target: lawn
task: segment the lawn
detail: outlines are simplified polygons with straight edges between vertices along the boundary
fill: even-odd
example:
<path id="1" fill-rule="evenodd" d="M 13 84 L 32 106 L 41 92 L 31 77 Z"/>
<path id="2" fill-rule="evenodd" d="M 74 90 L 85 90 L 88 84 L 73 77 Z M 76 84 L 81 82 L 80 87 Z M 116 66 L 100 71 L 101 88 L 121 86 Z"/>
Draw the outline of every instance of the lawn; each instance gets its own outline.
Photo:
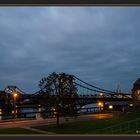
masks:
<path id="1" fill-rule="evenodd" d="M 112 124 L 119 121 L 116 119 L 112 121 L 112 119 L 104 119 L 100 120 L 86 120 L 74 122 L 61 124 L 60 125 L 58 128 L 56 125 L 36 126 L 32 128 L 34 128 L 42 130 L 44 130 L 57 133 L 58 134 L 88 134 L 88 132 L 96 130 L 102 128 L 104 128 L 110 125 L 114 125 Z"/>
<path id="2" fill-rule="evenodd" d="M 8 135 L 9 133 L 9 135 L 14 134 L 12 135 L 17 134 L 26 134 L 24 135 L 29 134 L 41 134 L 33 131 L 32 131 L 22 128 L 3 128 L 1 129 L 0 130 L 0 135 L 6 135 L 4 134 Z"/>
<path id="3" fill-rule="evenodd" d="M 108 127 L 113 126 L 117 124 L 120 124 L 128 121 L 133 120 L 137 118 L 140 118 L 140 110 L 137 111 L 132 113 L 129 113 L 123 116 L 110 118 L 108 119 L 92 120 L 83 120 L 75 122 L 60 124 L 60 126 L 58 127 L 55 125 L 38 126 L 36 126 L 32 127 L 37 129 L 44 130 L 52 132 L 55 132 L 57 134 L 96 134 L 98 129 L 99 130 L 105 129 L 104 130 Z M 118 128 L 116 127 L 115 129 L 119 129 L 119 126 Z M 133 130 L 133 133 L 135 133 L 135 130 Z M 115 132 L 118 133 L 120 132 Z M 101 132 L 103 131 L 99 131 Z"/>

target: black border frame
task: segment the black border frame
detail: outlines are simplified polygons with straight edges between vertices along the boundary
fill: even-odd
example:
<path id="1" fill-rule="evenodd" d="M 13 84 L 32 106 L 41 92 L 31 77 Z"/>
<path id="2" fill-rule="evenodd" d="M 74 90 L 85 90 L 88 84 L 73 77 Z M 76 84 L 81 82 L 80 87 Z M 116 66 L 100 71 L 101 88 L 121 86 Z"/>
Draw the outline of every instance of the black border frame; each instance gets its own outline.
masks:
<path id="1" fill-rule="evenodd" d="M 0 6 L 140 6 L 140 0 L 1 0 L 0 2 Z M 104 139 L 111 140 L 125 140 L 123 139 L 131 140 L 138 140 L 140 139 L 140 135 L 0 135 L 1 140 L 2 139 L 9 140 L 13 139 L 14 140 L 20 140 L 18 139 L 27 140 L 32 140 L 30 139 L 36 140 L 40 139 L 45 140 L 76 140 L 86 140 L 106 140 Z"/>
<path id="2" fill-rule="evenodd" d="M 88 5 L 86 4 L 91 5 L 89 4 L 94 5 L 129 5 L 127 4 L 131 5 L 136 4 L 134 5 L 140 4 L 140 0 L 0 0 L 0 6 L 1 4 L 4 5 L 15 5 L 15 6 L 19 5 L 23 6 L 21 5 L 36 5 L 36 6 L 41 4 L 42 6 L 48 4 L 55 5 L 59 4 L 57 5 L 72 5 L 70 4 L 74 5 L 76 4 L 77 5 Z"/>

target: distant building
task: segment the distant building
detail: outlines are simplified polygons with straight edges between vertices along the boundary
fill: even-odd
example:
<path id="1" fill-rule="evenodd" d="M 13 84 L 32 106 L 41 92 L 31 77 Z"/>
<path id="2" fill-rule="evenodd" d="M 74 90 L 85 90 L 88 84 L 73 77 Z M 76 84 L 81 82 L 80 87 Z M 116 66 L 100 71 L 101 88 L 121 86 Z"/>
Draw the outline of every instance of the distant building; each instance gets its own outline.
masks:
<path id="1" fill-rule="evenodd" d="M 139 78 L 134 82 L 132 92 L 132 96 L 135 101 L 140 101 L 140 78 Z"/>
<path id="2" fill-rule="evenodd" d="M 109 101 L 111 102 L 106 102 L 104 106 L 104 110 L 107 111 L 122 111 L 123 112 L 127 110 L 127 111 L 133 109 L 133 102 L 131 101 L 120 101 L 122 102 L 118 101 Z"/>

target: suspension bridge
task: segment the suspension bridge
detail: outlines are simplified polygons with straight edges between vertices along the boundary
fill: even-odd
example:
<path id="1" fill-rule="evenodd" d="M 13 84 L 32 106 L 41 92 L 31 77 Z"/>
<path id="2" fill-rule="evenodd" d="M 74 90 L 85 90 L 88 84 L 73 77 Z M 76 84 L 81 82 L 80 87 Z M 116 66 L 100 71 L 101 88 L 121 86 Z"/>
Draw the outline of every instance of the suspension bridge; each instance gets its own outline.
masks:
<path id="1" fill-rule="evenodd" d="M 74 82 L 77 88 L 77 97 L 73 97 L 82 105 L 80 106 L 93 103 L 97 103 L 99 101 L 105 102 L 116 101 L 120 101 L 118 102 L 124 101 L 128 102 L 133 100 L 132 97 L 132 95 L 128 93 L 116 92 L 106 89 L 98 87 L 84 81 L 77 77 L 72 75 L 74 78 Z M 20 92 L 20 99 L 21 101 L 28 100 L 32 100 L 34 98 L 41 98 L 42 95 L 41 90 L 38 90 L 37 92 L 30 94 L 25 92 L 16 86 L 7 86 L 4 91 L 9 94 L 12 94 L 14 90 L 15 92 L 16 90 L 19 94 Z M 54 79 L 52 79 L 52 83 L 54 81 Z M 51 83 L 47 83 L 50 84 L 52 84 Z"/>
<path id="2" fill-rule="evenodd" d="M 91 104 L 93 104 L 102 102 L 105 106 L 106 103 L 116 102 L 117 104 L 120 103 L 124 103 L 125 101 L 125 105 L 123 105 L 123 107 L 127 105 L 128 107 L 130 104 L 131 103 L 132 104 L 133 99 L 131 94 L 127 93 L 120 92 L 116 92 L 93 85 L 73 75 L 70 75 L 74 78 L 73 79 L 71 82 L 76 86 L 76 96 L 72 97 L 74 96 L 69 97 L 71 98 L 75 101 L 78 107 L 78 110 L 82 109 L 86 109 L 84 108 L 82 107 Z M 2 93 L 1 91 L 0 103 L 1 101 L 1 107 L 2 109 L 7 111 L 9 109 L 13 110 L 14 108 L 14 112 L 16 115 L 16 109 L 32 109 L 30 108 L 35 109 L 37 110 L 33 112 L 22 112 L 24 113 L 19 112 L 22 114 L 30 114 L 34 113 L 34 114 L 38 113 L 42 113 L 41 112 L 40 108 L 44 106 L 42 104 L 41 107 L 38 101 L 39 100 L 44 98 L 44 94 L 48 94 L 44 92 L 42 94 L 42 89 L 37 91 L 33 93 L 29 93 L 25 92 L 16 86 L 10 85 L 6 87 Z M 88 107 L 86 108 L 87 112 L 89 112 L 89 110 L 97 110 L 97 108 L 99 109 L 102 106 L 100 105 L 99 104 L 100 107 Z M 53 83 L 58 77 L 54 77 L 54 80 L 53 78 L 47 83 L 45 88 Z M 14 96 L 15 90 L 18 95 L 15 103 Z M 63 97 L 66 98 L 70 98 L 68 97 Z M 44 108 L 46 108 L 45 105 Z M 55 96 L 57 95 L 52 95 Z M 1 115 L 1 110 L 0 113 Z"/>

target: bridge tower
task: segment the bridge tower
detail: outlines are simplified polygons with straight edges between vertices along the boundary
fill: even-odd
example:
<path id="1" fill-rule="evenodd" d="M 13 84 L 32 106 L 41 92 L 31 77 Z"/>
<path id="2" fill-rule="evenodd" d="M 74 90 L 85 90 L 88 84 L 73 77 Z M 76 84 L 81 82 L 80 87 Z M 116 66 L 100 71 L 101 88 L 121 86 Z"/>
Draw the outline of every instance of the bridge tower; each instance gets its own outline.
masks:
<path id="1" fill-rule="evenodd" d="M 140 78 L 139 78 L 134 82 L 132 92 L 132 96 L 134 101 L 140 101 Z"/>

